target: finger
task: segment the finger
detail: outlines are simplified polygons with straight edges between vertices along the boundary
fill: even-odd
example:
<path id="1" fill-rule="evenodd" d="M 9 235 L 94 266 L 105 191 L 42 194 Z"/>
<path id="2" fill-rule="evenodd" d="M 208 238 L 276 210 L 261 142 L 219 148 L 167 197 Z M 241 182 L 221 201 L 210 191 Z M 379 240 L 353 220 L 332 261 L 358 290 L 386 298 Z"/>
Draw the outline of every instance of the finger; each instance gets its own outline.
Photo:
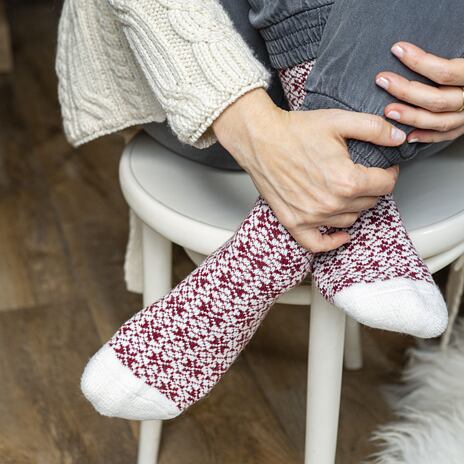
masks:
<path id="1" fill-rule="evenodd" d="M 442 132 L 447 132 L 464 125 L 464 112 L 434 113 L 420 108 L 416 108 L 406 105 L 394 103 L 389 105 L 385 109 L 385 116 L 396 121 L 398 121 L 406 125 L 421 129 L 427 129 Z"/>
<path id="2" fill-rule="evenodd" d="M 310 228 L 306 229 L 300 229 L 292 234 L 296 241 L 298 241 L 304 248 L 313 253 L 327 252 L 338 248 L 348 242 L 351 238 L 348 233 L 342 231 L 338 231 L 331 234 L 322 234 L 318 229 Z"/>
<path id="3" fill-rule="evenodd" d="M 460 58 L 452 59 L 446 59 L 426 52 L 422 49 L 408 42 L 397 42 L 391 49 L 392 53 L 404 64 L 409 68 L 419 74 L 441 85 L 464 86 L 464 59 Z"/>
<path id="4" fill-rule="evenodd" d="M 355 165 L 358 189 L 358 195 L 361 197 L 380 197 L 392 193 L 396 183 L 399 173 L 399 168 L 395 166 L 386 169 L 371 167 L 370 168 L 360 165 Z"/>
<path id="5" fill-rule="evenodd" d="M 372 143 L 384 146 L 397 146 L 402 144 L 406 138 L 406 134 L 379 116 L 363 113 L 344 111 L 337 111 L 332 114 L 331 122 L 333 130 L 340 136 L 346 139 L 355 139 Z"/>
<path id="6" fill-rule="evenodd" d="M 352 226 L 356 222 L 359 217 L 361 213 L 343 213 L 345 214 L 340 214 L 333 217 L 326 221 L 326 225 L 329 227 L 342 228 L 347 228 Z"/>
<path id="7" fill-rule="evenodd" d="M 454 140 L 463 135 L 464 135 L 464 127 L 462 127 L 446 132 L 442 132 L 426 130 L 416 130 L 411 133 L 408 138 L 409 143 L 434 143 Z"/>
<path id="8" fill-rule="evenodd" d="M 415 81 L 411 81 L 397 74 L 389 72 L 381 72 L 376 77 L 376 84 L 401 101 L 409 103 L 438 113 L 458 110 L 462 107 L 463 101 L 463 92 L 461 88 L 457 87 L 442 87 L 438 88 Z"/>

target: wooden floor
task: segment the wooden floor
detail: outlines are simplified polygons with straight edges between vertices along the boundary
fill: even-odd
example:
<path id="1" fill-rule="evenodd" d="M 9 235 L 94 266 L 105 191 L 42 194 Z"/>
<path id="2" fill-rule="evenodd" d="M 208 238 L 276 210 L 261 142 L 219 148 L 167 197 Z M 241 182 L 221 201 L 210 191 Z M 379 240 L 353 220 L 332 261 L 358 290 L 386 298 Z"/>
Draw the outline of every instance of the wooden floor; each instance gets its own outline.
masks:
<path id="1" fill-rule="evenodd" d="M 130 464 L 136 460 L 137 423 L 100 417 L 80 395 L 79 378 L 86 361 L 125 319 L 141 306 L 141 298 L 125 290 L 122 271 L 127 231 L 127 209 L 118 187 L 117 168 L 122 142 L 116 135 L 74 150 L 67 144 L 61 130 L 54 69 L 55 37 L 60 1 L 7 1 L 11 26 L 15 68 L 10 75 L 0 77 L 0 464 Z M 276 306 L 245 353 L 208 398 L 177 419 L 165 424 L 160 460 L 160 464 L 301 464 L 303 456 L 308 309 Z M 381 385 L 397 379 L 410 338 L 367 330 L 363 334 L 366 362 L 362 372 L 345 372 L 338 456 L 338 464 L 358 464 L 375 449 L 368 439 L 372 430 L 390 418 L 379 389 Z M 192 267 L 182 250 L 175 249 L 175 279 L 180 279 Z"/>

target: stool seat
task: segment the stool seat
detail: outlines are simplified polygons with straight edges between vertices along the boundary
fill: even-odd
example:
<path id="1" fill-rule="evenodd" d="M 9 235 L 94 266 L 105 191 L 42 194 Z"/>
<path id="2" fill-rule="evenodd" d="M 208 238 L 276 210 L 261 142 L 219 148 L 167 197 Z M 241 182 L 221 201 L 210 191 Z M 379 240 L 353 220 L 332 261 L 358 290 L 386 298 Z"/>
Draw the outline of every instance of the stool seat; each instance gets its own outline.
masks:
<path id="1" fill-rule="evenodd" d="M 241 172 L 220 170 L 202 165 L 176 155 L 145 134 L 140 134 L 130 144 L 125 151 L 120 163 L 120 176 L 123 192 L 131 207 L 144 223 L 148 224 L 174 242 L 205 255 L 209 254 L 230 238 L 254 204 L 258 194 L 249 176 Z M 439 154 L 418 162 L 409 163 L 403 167 L 395 191 L 395 195 L 406 226 L 416 247 L 423 258 L 429 258 L 444 252 L 464 242 L 464 138 L 456 142 Z"/>

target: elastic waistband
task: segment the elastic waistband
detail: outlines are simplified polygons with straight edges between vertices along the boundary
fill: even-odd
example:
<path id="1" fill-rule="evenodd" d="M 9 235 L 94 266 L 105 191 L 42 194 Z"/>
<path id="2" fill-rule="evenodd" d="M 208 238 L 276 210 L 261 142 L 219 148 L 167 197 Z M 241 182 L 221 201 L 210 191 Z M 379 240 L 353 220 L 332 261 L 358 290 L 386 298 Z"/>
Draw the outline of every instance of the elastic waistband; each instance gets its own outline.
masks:
<path id="1" fill-rule="evenodd" d="M 316 7 L 302 12 L 297 13 L 277 23 L 259 30 L 266 44 L 272 66 L 278 69 L 290 67 L 317 58 L 317 50 L 329 15 L 334 1 L 328 1 L 325 5 Z"/>

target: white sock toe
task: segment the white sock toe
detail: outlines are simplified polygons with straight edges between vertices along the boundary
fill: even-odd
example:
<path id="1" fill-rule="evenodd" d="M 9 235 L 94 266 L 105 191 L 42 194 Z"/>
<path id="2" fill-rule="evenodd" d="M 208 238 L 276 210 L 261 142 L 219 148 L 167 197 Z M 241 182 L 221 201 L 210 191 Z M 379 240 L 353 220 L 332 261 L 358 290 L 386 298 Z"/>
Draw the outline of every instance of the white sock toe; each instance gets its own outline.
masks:
<path id="1" fill-rule="evenodd" d="M 349 316 L 361 323 L 371 327 L 413 335 L 422 338 L 432 338 L 440 335 L 445 331 L 448 323 L 448 313 L 446 304 L 440 291 L 436 285 L 421 281 L 415 281 L 403 278 L 396 278 L 390 280 L 371 283 L 354 284 L 337 293 L 333 300 L 334 304 L 345 311 Z"/>
<path id="2" fill-rule="evenodd" d="M 112 348 L 108 345 L 104 345 L 88 362 L 81 379 L 81 388 L 84 395 L 102 415 L 134 420 L 170 419 L 180 414 L 178 407 L 155 388 L 149 386 L 137 377 L 125 366 L 120 362 Z"/>

